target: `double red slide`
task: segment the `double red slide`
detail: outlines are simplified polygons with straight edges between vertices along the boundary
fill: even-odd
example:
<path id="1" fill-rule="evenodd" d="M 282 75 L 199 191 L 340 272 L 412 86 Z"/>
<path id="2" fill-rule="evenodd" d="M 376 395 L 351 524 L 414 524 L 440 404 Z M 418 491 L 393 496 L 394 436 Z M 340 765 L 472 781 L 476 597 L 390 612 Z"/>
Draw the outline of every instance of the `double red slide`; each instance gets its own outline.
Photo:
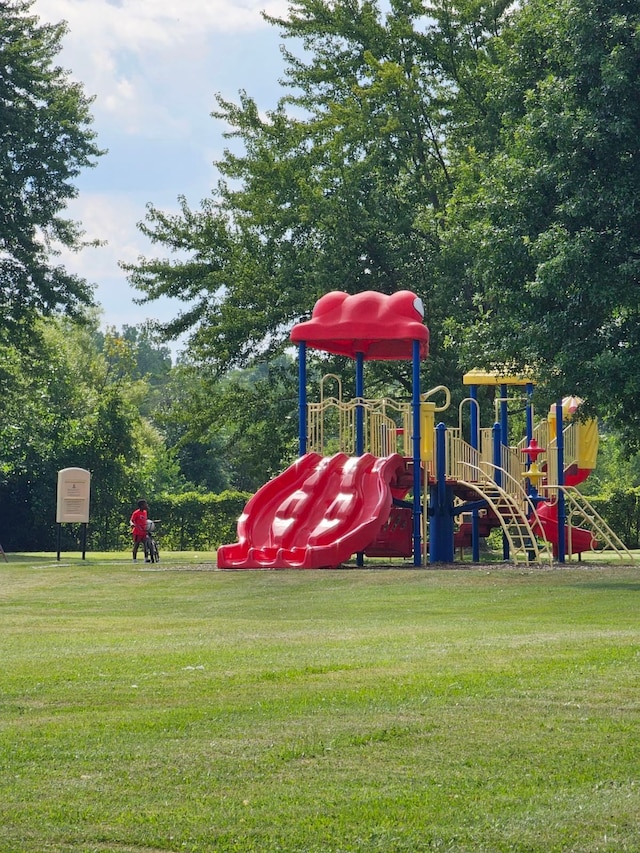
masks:
<path id="1" fill-rule="evenodd" d="M 218 567 L 222 569 L 297 568 L 302 569 L 335 568 L 372 543 L 389 517 L 393 498 L 390 484 L 404 468 L 404 459 L 398 454 L 380 458 L 367 453 L 356 458 L 340 453 L 327 457 L 310 453 L 299 458 L 286 470 L 260 488 L 247 504 L 237 526 L 238 543 L 220 546 L 217 556 Z"/>

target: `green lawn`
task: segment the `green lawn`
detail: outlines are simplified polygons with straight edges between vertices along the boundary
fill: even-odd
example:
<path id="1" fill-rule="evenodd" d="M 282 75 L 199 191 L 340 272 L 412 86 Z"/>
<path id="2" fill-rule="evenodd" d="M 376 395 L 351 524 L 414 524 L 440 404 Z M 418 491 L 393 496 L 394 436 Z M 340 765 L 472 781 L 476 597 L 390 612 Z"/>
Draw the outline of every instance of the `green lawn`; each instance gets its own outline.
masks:
<path id="1" fill-rule="evenodd" d="M 10 555 L 0 572 L 0 851 L 11 853 L 210 851 L 249 853 L 349 853 L 443 851 L 549 853 L 556 851 L 638 851 L 640 847 L 640 566 L 577 564 L 547 569 L 495 565 L 444 570 L 351 570 L 308 572 L 216 572 L 212 555 L 168 555 L 159 566 L 134 565 L 127 555 L 62 555 L 60 562 L 50 555 Z"/>

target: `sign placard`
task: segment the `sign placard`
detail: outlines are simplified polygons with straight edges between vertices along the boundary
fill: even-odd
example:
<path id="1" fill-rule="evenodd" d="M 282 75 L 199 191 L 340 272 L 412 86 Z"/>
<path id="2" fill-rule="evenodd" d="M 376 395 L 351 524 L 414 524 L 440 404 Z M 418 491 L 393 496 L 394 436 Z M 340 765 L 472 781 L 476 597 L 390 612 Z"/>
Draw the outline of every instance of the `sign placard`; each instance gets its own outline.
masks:
<path id="1" fill-rule="evenodd" d="M 89 523 L 90 492 L 90 479 L 91 475 L 89 471 L 81 468 L 68 468 L 58 471 L 57 496 L 57 510 L 56 519 L 57 523 Z"/>

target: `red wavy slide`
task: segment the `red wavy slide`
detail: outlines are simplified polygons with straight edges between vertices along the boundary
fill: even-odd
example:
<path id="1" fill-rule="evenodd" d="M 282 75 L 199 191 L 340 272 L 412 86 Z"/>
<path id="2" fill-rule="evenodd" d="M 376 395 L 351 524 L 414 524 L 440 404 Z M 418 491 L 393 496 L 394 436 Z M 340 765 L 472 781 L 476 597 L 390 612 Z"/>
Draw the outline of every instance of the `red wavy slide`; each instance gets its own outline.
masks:
<path id="1" fill-rule="evenodd" d="M 538 505 L 536 512 L 540 523 L 536 520 L 532 525 L 533 532 L 544 536 L 552 545 L 553 555 L 558 557 L 559 534 L 558 505 L 544 502 Z M 565 553 L 579 554 L 584 551 L 589 551 L 599 547 L 590 530 L 573 526 L 569 531 L 568 525 L 564 530 L 565 544 Z"/>
<path id="2" fill-rule="evenodd" d="M 220 546 L 217 556 L 218 567 L 223 569 L 286 568 L 336 568 L 356 553 L 362 551 L 373 541 L 388 518 L 392 504 L 391 482 L 404 466 L 403 458 L 398 454 L 380 458 L 367 453 L 359 457 L 351 457 L 341 452 L 328 458 L 310 452 L 301 457 L 282 473 L 260 488 L 248 502 L 237 524 L 238 543 Z"/>

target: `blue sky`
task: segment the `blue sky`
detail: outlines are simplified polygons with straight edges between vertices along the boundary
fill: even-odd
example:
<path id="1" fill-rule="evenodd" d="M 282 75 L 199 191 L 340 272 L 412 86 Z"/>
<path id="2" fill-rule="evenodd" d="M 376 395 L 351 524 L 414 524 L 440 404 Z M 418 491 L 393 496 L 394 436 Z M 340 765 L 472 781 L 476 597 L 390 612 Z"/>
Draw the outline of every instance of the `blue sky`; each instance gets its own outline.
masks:
<path id="1" fill-rule="evenodd" d="M 88 237 L 108 241 L 105 247 L 84 249 L 80 254 L 63 253 L 61 262 L 96 286 L 96 297 L 103 310 L 103 326 L 133 325 L 148 318 L 167 320 L 176 315 L 179 306 L 167 300 L 138 307 L 133 300 L 137 297 L 117 263 L 134 261 L 141 255 L 154 256 L 165 253 L 161 247 L 152 247 L 137 229 L 148 202 L 167 212 L 177 210 L 177 196 L 184 195 L 193 208 L 209 194 L 217 179 L 213 165 L 225 146 L 223 125 L 211 117 L 217 92 L 236 102 L 241 88 L 254 98 L 262 111 L 274 107 L 282 90 L 278 82 L 283 70 L 278 29 L 263 22 L 261 11 L 285 17 L 287 0 L 35 0 L 31 11 L 43 21 L 67 21 L 69 29 L 59 60 L 95 99 L 92 108 L 98 145 L 109 150 L 94 169 L 85 171 L 78 179 L 79 197 L 69 205 L 69 215 L 82 223 Z"/>

